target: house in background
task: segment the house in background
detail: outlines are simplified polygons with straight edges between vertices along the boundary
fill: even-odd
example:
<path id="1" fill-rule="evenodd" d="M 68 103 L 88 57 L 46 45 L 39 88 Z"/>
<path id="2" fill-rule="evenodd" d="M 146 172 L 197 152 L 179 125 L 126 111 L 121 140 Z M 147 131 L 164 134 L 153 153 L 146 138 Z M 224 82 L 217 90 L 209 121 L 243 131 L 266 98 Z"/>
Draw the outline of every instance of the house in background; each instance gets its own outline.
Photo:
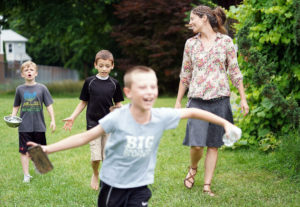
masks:
<path id="1" fill-rule="evenodd" d="M 28 39 L 10 29 L 6 29 L 8 30 L 2 30 L 0 34 L 0 56 L 2 56 L 5 54 L 7 63 L 11 62 L 15 62 L 23 63 L 24 61 L 31 60 L 31 58 L 26 52 L 26 43 Z M 4 48 L 5 52 L 4 54 L 3 51 Z"/>

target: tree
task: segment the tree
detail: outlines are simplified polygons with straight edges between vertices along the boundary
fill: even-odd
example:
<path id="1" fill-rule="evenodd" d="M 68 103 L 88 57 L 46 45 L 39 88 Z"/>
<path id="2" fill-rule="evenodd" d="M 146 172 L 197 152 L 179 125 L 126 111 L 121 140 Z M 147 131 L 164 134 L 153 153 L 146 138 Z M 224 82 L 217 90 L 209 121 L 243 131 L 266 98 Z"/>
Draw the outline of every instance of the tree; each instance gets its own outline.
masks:
<path id="1" fill-rule="evenodd" d="M 4 0 L 0 10 L 8 20 L 9 24 L 5 26 L 15 30 L 25 36 L 29 38 L 28 45 L 28 53 L 32 56 L 34 61 L 40 64 L 57 65 L 77 69 L 82 72 L 84 77 L 90 74 L 96 52 L 103 48 L 112 50 L 113 41 L 110 37 L 111 25 L 114 20 L 112 13 L 113 8 L 112 3 L 118 2 L 113 0 L 101 0 L 97 1 L 93 0 L 69 0 L 61 1 L 57 0 L 49 1 L 33 1 L 25 0 L 21 1 L 13 0 Z"/>
<path id="2" fill-rule="evenodd" d="M 118 64 L 121 69 L 125 70 L 133 65 L 140 64 L 146 65 L 152 67 L 157 72 L 161 92 L 174 92 L 177 90 L 178 78 L 182 61 L 182 56 L 185 42 L 187 38 L 193 34 L 186 29 L 184 19 L 186 15 L 185 13 L 191 9 L 192 0 L 183 1 L 169 0 L 153 0 L 149 1 L 139 0 L 134 1 L 128 0 L 124 0 L 115 5 L 116 10 L 114 14 L 120 19 L 121 24 L 114 26 L 112 35 L 120 45 L 123 53 L 123 58 L 118 60 Z"/>

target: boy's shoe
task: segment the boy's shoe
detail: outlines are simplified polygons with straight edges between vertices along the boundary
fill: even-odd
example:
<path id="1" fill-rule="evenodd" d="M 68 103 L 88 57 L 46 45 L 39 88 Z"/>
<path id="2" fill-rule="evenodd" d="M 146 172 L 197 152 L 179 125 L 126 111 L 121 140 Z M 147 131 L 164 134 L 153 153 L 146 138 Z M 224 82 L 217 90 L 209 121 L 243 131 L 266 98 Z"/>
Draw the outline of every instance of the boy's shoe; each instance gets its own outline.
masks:
<path id="1" fill-rule="evenodd" d="M 30 181 L 33 177 L 29 175 L 24 175 L 24 178 L 23 183 L 29 183 Z"/>

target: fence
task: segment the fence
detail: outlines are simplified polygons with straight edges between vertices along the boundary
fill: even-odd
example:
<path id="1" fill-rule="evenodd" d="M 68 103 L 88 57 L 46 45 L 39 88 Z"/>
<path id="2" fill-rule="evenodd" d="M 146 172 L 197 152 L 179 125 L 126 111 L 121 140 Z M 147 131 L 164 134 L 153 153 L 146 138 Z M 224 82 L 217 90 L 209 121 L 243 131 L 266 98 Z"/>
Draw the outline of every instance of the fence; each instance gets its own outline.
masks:
<path id="1" fill-rule="evenodd" d="M 46 84 L 50 83 L 63 81 L 65 80 L 69 80 L 78 81 L 79 79 L 79 75 L 77 71 L 65 68 L 53 66 L 38 65 L 38 76 L 36 77 L 36 81 L 42 83 Z M 17 85 L 24 82 L 24 81 L 21 76 L 20 72 L 20 66 L 21 66 L 19 62 L 12 62 L 8 63 L 0 62 L 0 92 L 12 90 L 14 90 Z"/>

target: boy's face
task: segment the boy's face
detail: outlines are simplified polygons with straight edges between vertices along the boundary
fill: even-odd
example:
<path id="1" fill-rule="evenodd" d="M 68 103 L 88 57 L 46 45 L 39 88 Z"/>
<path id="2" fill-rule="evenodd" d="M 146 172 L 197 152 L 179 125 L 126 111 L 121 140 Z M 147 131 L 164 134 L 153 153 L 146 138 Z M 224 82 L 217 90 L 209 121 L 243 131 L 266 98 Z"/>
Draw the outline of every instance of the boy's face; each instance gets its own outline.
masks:
<path id="1" fill-rule="evenodd" d="M 132 74 L 132 83 L 130 88 L 124 88 L 124 92 L 129 99 L 131 99 L 132 106 L 136 107 L 143 111 L 146 111 L 151 109 L 158 95 L 158 91 L 157 80 L 156 75 L 152 72 L 138 72 Z"/>
<path id="2" fill-rule="evenodd" d="M 113 69 L 114 66 L 111 60 L 98 59 L 97 61 L 98 62 L 94 64 L 94 66 L 98 71 L 98 75 L 101 77 L 107 77 L 112 69 Z"/>
<path id="3" fill-rule="evenodd" d="M 38 71 L 37 73 L 36 68 L 31 65 L 26 65 L 28 66 L 24 67 L 21 73 L 21 76 L 27 81 L 34 81 L 36 76 L 38 75 Z"/>

